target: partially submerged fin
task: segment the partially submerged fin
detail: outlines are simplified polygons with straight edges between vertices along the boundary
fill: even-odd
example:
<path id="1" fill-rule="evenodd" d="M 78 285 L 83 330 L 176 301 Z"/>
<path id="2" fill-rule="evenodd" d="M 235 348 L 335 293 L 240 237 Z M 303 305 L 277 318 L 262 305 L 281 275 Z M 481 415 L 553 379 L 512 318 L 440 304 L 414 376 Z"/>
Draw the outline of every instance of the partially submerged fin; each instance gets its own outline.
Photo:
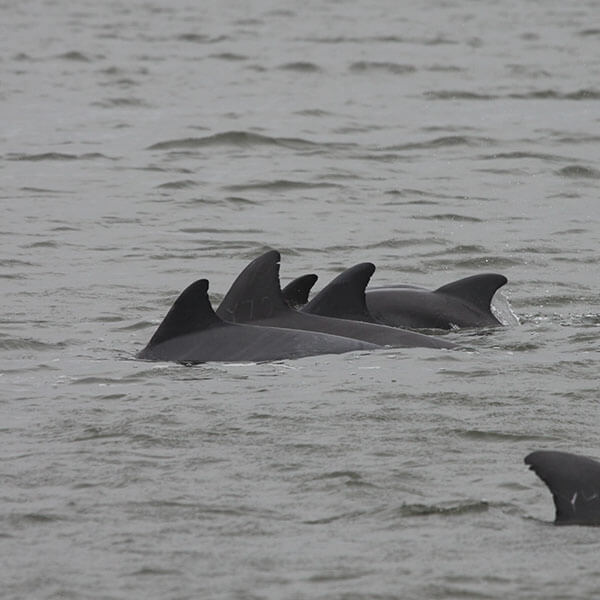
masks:
<path id="1" fill-rule="evenodd" d="M 330 317 L 370 322 L 375 322 L 368 310 L 365 295 L 365 290 L 376 267 L 371 263 L 366 262 L 354 266 L 341 273 L 316 295 L 302 310 L 307 313 Z"/>
<path id="2" fill-rule="evenodd" d="M 535 451 L 524 458 L 525 462 L 540 478 L 548 487 L 552 494 L 556 510 L 555 524 L 573 524 L 600 525 L 600 462 L 587 457 L 559 451 Z"/>
<path id="3" fill-rule="evenodd" d="M 498 274 L 478 274 L 455 281 L 445 285 L 435 290 L 434 293 L 448 295 L 461 300 L 478 308 L 483 311 L 490 312 L 490 306 L 493 296 L 499 288 L 506 284 L 508 280 L 505 276 Z"/>
<path id="4" fill-rule="evenodd" d="M 175 301 L 149 342 L 147 347 L 154 346 L 173 338 L 203 330 L 223 322 L 216 314 L 212 307 L 207 293 L 209 283 L 207 279 L 200 279 L 188 286 Z"/>
<path id="5" fill-rule="evenodd" d="M 293 280 L 283 288 L 282 292 L 287 305 L 293 308 L 298 308 L 306 304 L 311 290 L 319 277 L 315 274 L 305 274 Z"/>
<path id="6" fill-rule="evenodd" d="M 280 253 L 275 250 L 270 250 L 254 260 L 240 273 L 223 299 L 216 312 L 219 317 L 229 322 L 246 322 L 268 318 L 291 310 L 286 303 L 280 287 L 279 274 Z"/>

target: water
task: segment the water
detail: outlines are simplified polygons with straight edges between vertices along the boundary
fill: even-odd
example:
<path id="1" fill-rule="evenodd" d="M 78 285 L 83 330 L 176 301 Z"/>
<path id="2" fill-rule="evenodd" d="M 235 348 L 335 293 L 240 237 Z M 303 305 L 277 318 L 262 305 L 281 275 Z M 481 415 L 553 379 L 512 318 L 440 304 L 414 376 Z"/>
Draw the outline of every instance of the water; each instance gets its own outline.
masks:
<path id="1" fill-rule="evenodd" d="M 324 2 L 305 3 L 63 2 L 3 3 L 2 82 L 0 271 L 4 303 L 0 340 L 2 487 L 0 517 L 2 598 L 559 598 L 590 598 L 599 587 L 597 529 L 554 526 L 551 494 L 521 462 L 530 450 L 550 447 L 600 457 L 598 425 L 599 242 L 600 30 L 595 26 L 599 2 L 432 2 L 423 4 Z M 503 293 L 522 323 L 497 330 L 447 333 L 468 351 L 393 350 L 254 365 L 206 365 L 190 368 L 134 360 L 180 290 L 199 277 L 208 277 L 215 305 L 244 265 L 270 246 L 281 250 L 283 282 L 305 272 L 318 272 L 321 285 L 349 265 L 368 260 L 377 264 L 374 285 L 405 283 L 434 287 L 479 271 L 501 272 L 510 280 Z"/>

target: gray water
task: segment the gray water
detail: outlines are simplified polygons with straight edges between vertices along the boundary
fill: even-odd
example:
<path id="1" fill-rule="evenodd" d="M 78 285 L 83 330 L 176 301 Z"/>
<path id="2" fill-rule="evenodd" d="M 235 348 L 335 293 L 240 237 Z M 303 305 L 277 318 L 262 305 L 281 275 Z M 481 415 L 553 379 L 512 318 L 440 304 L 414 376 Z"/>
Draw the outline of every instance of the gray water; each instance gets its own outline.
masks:
<path id="1" fill-rule="evenodd" d="M 534 449 L 558 449 L 600 457 L 598 394 L 600 188 L 600 3 L 596 2 L 272 2 L 31 2 L 1 4 L 0 261 L 3 307 L 0 341 L 1 424 L 0 589 L 1 598 L 239 598 L 592 598 L 600 587 L 598 528 L 553 526 L 554 507 L 548 491 L 522 461 Z M 497 302 L 509 325 L 498 330 L 454 331 L 446 335 L 466 351 L 391 350 L 252 365 L 211 364 L 189 367 L 134 359 L 181 290 L 198 277 L 208 277 L 215 305 L 247 262 L 272 246 L 282 252 L 282 281 L 315 271 L 323 284 L 347 266 L 368 260 L 377 264 L 373 285 L 405 283 L 433 288 L 476 272 L 500 272 L 510 279 Z"/>

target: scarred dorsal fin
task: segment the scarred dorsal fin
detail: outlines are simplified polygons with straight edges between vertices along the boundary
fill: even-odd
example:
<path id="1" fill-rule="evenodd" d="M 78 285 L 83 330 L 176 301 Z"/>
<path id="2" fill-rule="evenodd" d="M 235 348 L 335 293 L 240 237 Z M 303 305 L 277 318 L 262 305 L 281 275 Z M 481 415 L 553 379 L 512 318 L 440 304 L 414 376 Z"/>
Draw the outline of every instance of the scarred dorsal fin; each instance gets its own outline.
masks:
<path id="1" fill-rule="evenodd" d="M 560 524 L 579 524 L 600 525 L 600 463 L 590 458 L 569 453 L 556 451 L 536 451 L 526 456 L 524 460 L 548 487 L 552 494 L 556 510 L 556 516 L 555 523 Z"/>
<path id="2" fill-rule="evenodd" d="M 307 303 L 310 291 L 319 277 L 315 274 L 305 274 L 293 280 L 283 288 L 282 292 L 286 302 L 290 307 L 295 308 L 301 307 Z"/>
<path id="3" fill-rule="evenodd" d="M 507 283 L 507 278 L 501 274 L 480 274 L 464 278 L 454 282 L 445 285 L 435 290 L 435 294 L 445 294 L 462 300 L 482 310 L 489 311 L 492 299 L 496 291 L 501 287 Z"/>
<path id="4" fill-rule="evenodd" d="M 200 279 L 190 285 L 179 295 L 149 342 L 148 347 L 153 346 L 173 338 L 203 330 L 215 325 L 222 323 L 221 319 L 216 315 L 212 307 L 207 293 L 209 283 L 207 279 Z"/>
<path id="5" fill-rule="evenodd" d="M 217 315 L 224 320 L 232 322 L 248 322 L 268 318 L 291 310 L 286 303 L 280 287 L 279 274 L 280 253 L 275 250 L 270 250 L 253 261 L 240 273 L 223 299 L 217 310 Z"/>
<path id="6" fill-rule="evenodd" d="M 324 316 L 372 322 L 374 321 L 367 308 L 365 294 L 365 289 L 375 270 L 375 266 L 369 262 L 356 265 L 344 271 L 333 280 L 314 297 L 301 311 Z"/>

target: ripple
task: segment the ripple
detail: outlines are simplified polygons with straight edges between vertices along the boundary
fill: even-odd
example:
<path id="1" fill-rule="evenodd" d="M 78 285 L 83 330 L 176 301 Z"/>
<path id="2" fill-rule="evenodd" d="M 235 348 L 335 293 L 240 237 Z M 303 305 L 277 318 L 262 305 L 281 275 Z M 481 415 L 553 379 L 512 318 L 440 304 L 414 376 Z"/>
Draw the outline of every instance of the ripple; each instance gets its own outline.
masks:
<path id="1" fill-rule="evenodd" d="M 83 53 L 78 51 L 70 51 L 65 53 L 57 55 L 56 58 L 63 60 L 73 61 L 78 62 L 90 62 L 93 60 Z"/>
<path id="2" fill-rule="evenodd" d="M 424 216 L 418 215 L 413 216 L 412 219 L 429 220 L 452 221 L 478 223 L 483 222 L 483 220 L 475 217 L 464 215 L 457 214 L 453 213 L 448 213 L 446 214 L 437 214 Z"/>
<path id="3" fill-rule="evenodd" d="M 511 94 L 507 97 L 518 99 L 545 99 L 568 100 L 596 100 L 600 99 L 600 91 L 593 89 L 583 89 L 572 92 L 566 93 L 559 92 L 555 90 L 548 89 L 546 90 L 537 90 L 522 94 Z"/>
<path id="4" fill-rule="evenodd" d="M 156 186 L 157 189 L 181 189 L 190 188 L 194 187 L 198 185 L 196 181 L 190 180 L 176 180 L 178 181 L 168 182 Z"/>
<path id="5" fill-rule="evenodd" d="M 471 146 L 492 145 L 497 142 L 491 138 L 474 136 L 443 136 L 420 142 L 416 142 L 386 147 L 384 150 L 389 151 L 414 150 L 417 149 L 431 149 L 458 146 Z"/>
<path id="6" fill-rule="evenodd" d="M 412 65 L 402 64 L 391 62 L 367 61 L 358 61 L 351 64 L 349 68 L 350 72 L 355 73 L 378 72 L 385 72 L 396 75 L 412 73 L 416 71 L 416 67 Z"/>
<path id="7" fill-rule="evenodd" d="M 483 155 L 479 157 L 482 160 L 507 159 L 505 160 L 520 159 L 526 159 L 530 158 L 551 161 L 556 162 L 561 161 L 565 161 L 567 157 L 539 152 L 515 151 L 512 152 L 496 153 L 495 154 Z"/>
<path id="8" fill-rule="evenodd" d="M 204 44 L 212 44 L 228 40 L 229 39 L 226 35 L 215 36 L 211 36 L 206 34 L 190 33 L 182 34 L 175 36 L 177 40 L 195 43 Z"/>
<path id="9" fill-rule="evenodd" d="M 222 189 L 230 191 L 243 191 L 260 190 L 281 191 L 297 189 L 305 189 L 326 188 L 343 187 L 338 184 L 328 182 L 314 183 L 286 180 L 277 180 L 271 181 L 244 184 L 240 184 L 225 186 Z"/>
<path id="10" fill-rule="evenodd" d="M 469 439 L 495 442 L 514 441 L 521 441 L 525 440 L 532 441 L 544 441 L 553 440 L 554 438 L 546 436 L 539 436 L 528 434 L 509 433 L 493 431 L 473 430 L 453 430 L 452 432 Z"/>
<path id="11" fill-rule="evenodd" d="M 296 62 L 292 62 L 283 64 L 278 67 L 278 69 L 297 72 L 308 73 L 313 73 L 320 72 L 322 69 L 317 65 L 311 62 L 300 61 Z"/>
<path id="12" fill-rule="evenodd" d="M 199 148 L 217 146 L 235 146 L 244 148 L 254 146 L 275 146 L 296 149 L 317 148 L 324 145 L 307 140 L 298 138 L 283 138 L 266 136 L 259 134 L 243 131 L 230 131 L 197 138 L 186 138 L 170 140 L 156 143 L 146 148 L 149 150 L 161 150 L 182 149 Z"/>
<path id="13" fill-rule="evenodd" d="M 484 94 L 467 91 L 453 90 L 440 90 L 438 91 L 428 91 L 423 94 L 429 99 L 438 100 L 494 100 L 500 98 L 496 95 Z"/>
<path id="14" fill-rule="evenodd" d="M 557 174 L 563 177 L 576 178 L 589 178 L 596 179 L 600 178 L 600 171 L 592 168 L 579 165 L 570 165 L 557 171 Z"/>
<path id="15" fill-rule="evenodd" d="M 4 338 L 0 340 L 0 349 L 5 350 L 25 350 L 48 351 L 63 350 L 67 345 L 65 342 L 51 343 L 44 342 L 30 338 Z"/>
<path id="16" fill-rule="evenodd" d="M 103 100 L 92 102 L 92 106 L 98 106 L 103 108 L 124 107 L 146 107 L 151 106 L 144 100 L 139 98 L 129 97 L 116 97 L 114 98 L 110 98 Z"/>
<path id="17" fill-rule="evenodd" d="M 222 53 L 212 54 L 208 57 L 215 59 L 227 61 L 232 62 L 238 62 L 248 60 L 249 57 L 244 55 L 228 52 L 224 52 Z"/>
<path id="18" fill-rule="evenodd" d="M 485 501 L 477 501 L 475 502 L 464 502 L 456 504 L 442 505 L 408 504 L 404 504 L 394 512 L 398 513 L 403 517 L 415 517 L 435 515 L 448 516 L 479 513 L 487 511 L 491 505 Z"/>
<path id="19" fill-rule="evenodd" d="M 45 152 L 47 153 L 29 154 L 12 153 L 6 156 L 7 160 L 20 161 L 43 161 L 47 160 L 52 161 L 92 160 L 101 158 L 100 159 L 116 160 L 100 153 L 87 153 L 79 155 L 54 152 Z"/>

